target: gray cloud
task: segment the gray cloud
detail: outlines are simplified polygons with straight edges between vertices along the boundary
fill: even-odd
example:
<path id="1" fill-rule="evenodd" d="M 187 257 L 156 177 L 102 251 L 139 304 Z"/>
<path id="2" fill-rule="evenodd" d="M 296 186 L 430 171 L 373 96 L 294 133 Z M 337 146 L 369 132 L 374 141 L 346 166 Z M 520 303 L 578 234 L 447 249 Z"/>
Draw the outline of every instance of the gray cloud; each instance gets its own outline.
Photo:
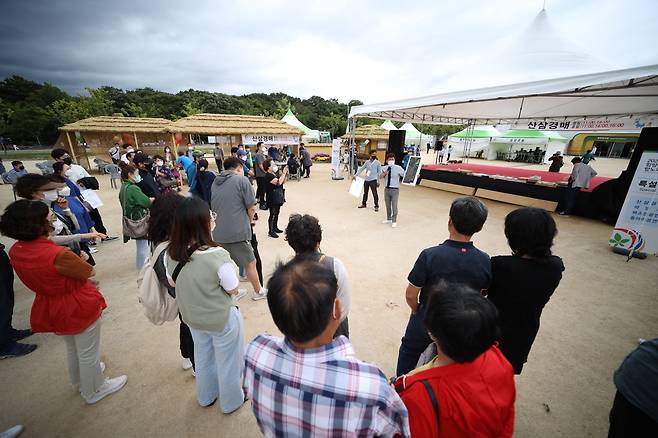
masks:
<path id="1" fill-rule="evenodd" d="M 301 97 L 318 95 L 346 100 L 356 98 L 372 102 L 432 93 L 440 88 L 440 83 L 500 46 L 502 40 L 521 32 L 539 11 L 542 1 L 511 0 L 491 1 L 466 0 L 401 2 L 391 1 L 306 0 L 302 1 L 210 1 L 137 0 L 91 1 L 4 0 L 0 20 L 0 78 L 16 73 L 34 80 L 50 82 L 76 94 L 88 86 L 112 85 L 123 88 L 150 87 L 172 92 L 192 88 L 238 94 L 281 91 Z M 601 0 L 580 1 L 556 0 L 548 2 L 549 16 L 565 38 L 612 65 L 621 67 L 658 62 L 653 23 L 658 21 L 658 3 L 650 0 L 625 1 Z"/>

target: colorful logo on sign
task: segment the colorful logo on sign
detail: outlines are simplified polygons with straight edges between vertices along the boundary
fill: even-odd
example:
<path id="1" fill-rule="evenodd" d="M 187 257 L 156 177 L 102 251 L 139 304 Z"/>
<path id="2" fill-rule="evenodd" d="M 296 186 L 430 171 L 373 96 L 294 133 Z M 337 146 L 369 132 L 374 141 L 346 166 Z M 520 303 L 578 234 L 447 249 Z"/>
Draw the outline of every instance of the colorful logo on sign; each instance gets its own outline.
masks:
<path id="1" fill-rule="evenodd" d="M 644 239 L 638 231 L 624 228 L 615 228 L 609 241 L 609 242 L 612 247 L 617 247 L 632 251 L 630 250 L 637 251 L 641 250 L 644 245 Z"/>

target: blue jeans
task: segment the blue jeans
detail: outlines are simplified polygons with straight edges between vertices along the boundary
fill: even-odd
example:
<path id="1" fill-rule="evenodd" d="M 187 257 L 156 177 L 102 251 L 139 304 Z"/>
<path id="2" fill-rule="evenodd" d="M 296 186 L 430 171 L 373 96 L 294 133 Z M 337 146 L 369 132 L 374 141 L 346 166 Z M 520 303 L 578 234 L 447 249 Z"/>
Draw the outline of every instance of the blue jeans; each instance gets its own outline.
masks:
<path id="1" fill-rule="evenodd" d="M 397 365 L 396 376 L 401 376 L 416 368 L 417 363 L 422 353 L 432 342 L 423 323 L 424 317 L 424 306 L 420 305 L 417 312 L 411 315 L 404 335 L 401 341 Z"/>
<path id="2" fill-rule="evenodd" d="M 190 328 L 194 342 L 194 349 L 197 396 L 198 401 L 201 406 L 209 406 L 214 400 L 219 399 L 222 413 L 230 413 L 239 408 L 244 402 L 244 394 L 242 388 L 242 376 L 244 365 L 243 319 L 237 307 L 232 307 L 223 332 L 212 332 Z"/>
<path id="3" fill-rule="evenodd" d="M 137 271 L 140 271 L 146 260 L 148 258 L 149 250 L 148 240 L 144 239 L 135 239 L 136 245 L 136 265 Z"/>

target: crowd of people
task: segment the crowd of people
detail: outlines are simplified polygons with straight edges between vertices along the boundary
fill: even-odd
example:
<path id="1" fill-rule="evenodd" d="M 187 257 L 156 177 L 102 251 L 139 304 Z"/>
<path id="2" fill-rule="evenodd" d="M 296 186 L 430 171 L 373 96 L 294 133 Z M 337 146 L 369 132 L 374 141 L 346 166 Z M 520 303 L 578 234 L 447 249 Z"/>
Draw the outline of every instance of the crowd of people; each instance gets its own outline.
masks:
<path id="1" fill-rule="evenodd" d="M 561 281 L 565 264 L 551 250 L 558 229 L 551 214 L 541 208 L 519 208 L 506 215 L 504 232 L 512 254 L 491 257 L 473 244 L 472 237 L 481 230 L 489 215 L 486 206 L 474 196 L 453 200 L 447 220 L 448 240 L 422 251 L 410 268 L 405 298 L 411 313 L 400 344 L 395 376 L 388 378 L 378 366 L 359 360 L 351 344 L 348 317 L 353 310 L 348 269 L 339 259 L 321 252 L 322 226 L 315 216 L 292 214 L 283 230 L 278 228 L 280 208 L 285 200 L 284 184 L 291 170 L 278 168 L 282 158 L 258 144 L 254 158 L 248 148 L 236 148 L 229 157 L 215 151 L 214 160 L 223 165 L 217 175 L 208 169 L 209 162 L 189 149 L 174 160 L 170 150 L 152 157 L 125 144 L 118 158 L 122 182 L 119 198 L 122 209 L 124 242 L 136 241 L 136 266 L 141 279 L 152 268 L 163 293 L 175 300 L 178 311 L 182 367 L 194 372 L 198 404 L 206 408 L 218 402 L 221 412 L 229 415 L 249 400 L 259 427 L 264 436 L 368 436 L 511 437 L 514 429 L 515 374 L 521 374 L 539 330 L 542 311 Z M 18 178 L 15 189 L 20 199 L 8 205 L 0 218 L 0 233 L 17 241 L 6 254 L 0 250 L 3 309 L 0 344 L 1 357 L 28 355 L 36 346 L 19 342 L 35 332 L 51 332 L 65 338 L 70 379 L 89 405 L 125 387 L 127 375 L 106 379 L 99 346 L 102 314 L 107 305 L 94 279 L 96 271 L 89 244 L 108 235 L 95 229 L 98 223 L 75 188 L 84 177 L 66 155 L 55 149 L 52 157 L 61 162 L 51 177 L 29 173 Z M 658 343 L 651 340 L 626 361 L 615 381 L 619 391 L 610 420 L 619 431 L 643 411 L 650 417 L 642 422 L 655 428 L 655 398 L 637 389 L 632 368 L 657 355 Z M 254 227 L 260 207 L 269 210 L 269 237 L 283 236 L 296 255 L 277 266 L 265 285 Z M 387 223 L 397 223 L 397 191 L 403 171 L 390 154 L 384 167 L 373 156 L 356 174 L 364 173 L 378 209 L 378 180 L 386 180 Z M 272 319 L 284 337 L 260 334 L 245 346 L 244 322 L 238 303 L 248 292 L 240 287 L 241 280 L 251 283 L 253 301 L 266 300 Z M 11 324 L 13 272 L 36 294 L 31 313 L 31 330 L 15 330 Z M 187 175 L 188 193 L 181 189 L 176 172 Z M 642 375 L 656 377 L 655 369 Z"/>

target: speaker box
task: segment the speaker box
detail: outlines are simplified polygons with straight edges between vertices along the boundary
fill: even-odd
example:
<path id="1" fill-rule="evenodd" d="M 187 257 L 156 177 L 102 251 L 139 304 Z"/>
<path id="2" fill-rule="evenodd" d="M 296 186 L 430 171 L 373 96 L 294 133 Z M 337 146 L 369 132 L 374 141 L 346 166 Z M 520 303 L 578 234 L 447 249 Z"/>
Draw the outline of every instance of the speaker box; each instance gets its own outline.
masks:
<path id="1" fill-rule="evenodd" d="M 396 157 L 396 164 L 401 165 L 403 158 L 405 154 L 404 148 L 405 144 L 405 138 L 406 130 L 389 130 L 389 136 L 387 153 L 394 153 Z"/>

